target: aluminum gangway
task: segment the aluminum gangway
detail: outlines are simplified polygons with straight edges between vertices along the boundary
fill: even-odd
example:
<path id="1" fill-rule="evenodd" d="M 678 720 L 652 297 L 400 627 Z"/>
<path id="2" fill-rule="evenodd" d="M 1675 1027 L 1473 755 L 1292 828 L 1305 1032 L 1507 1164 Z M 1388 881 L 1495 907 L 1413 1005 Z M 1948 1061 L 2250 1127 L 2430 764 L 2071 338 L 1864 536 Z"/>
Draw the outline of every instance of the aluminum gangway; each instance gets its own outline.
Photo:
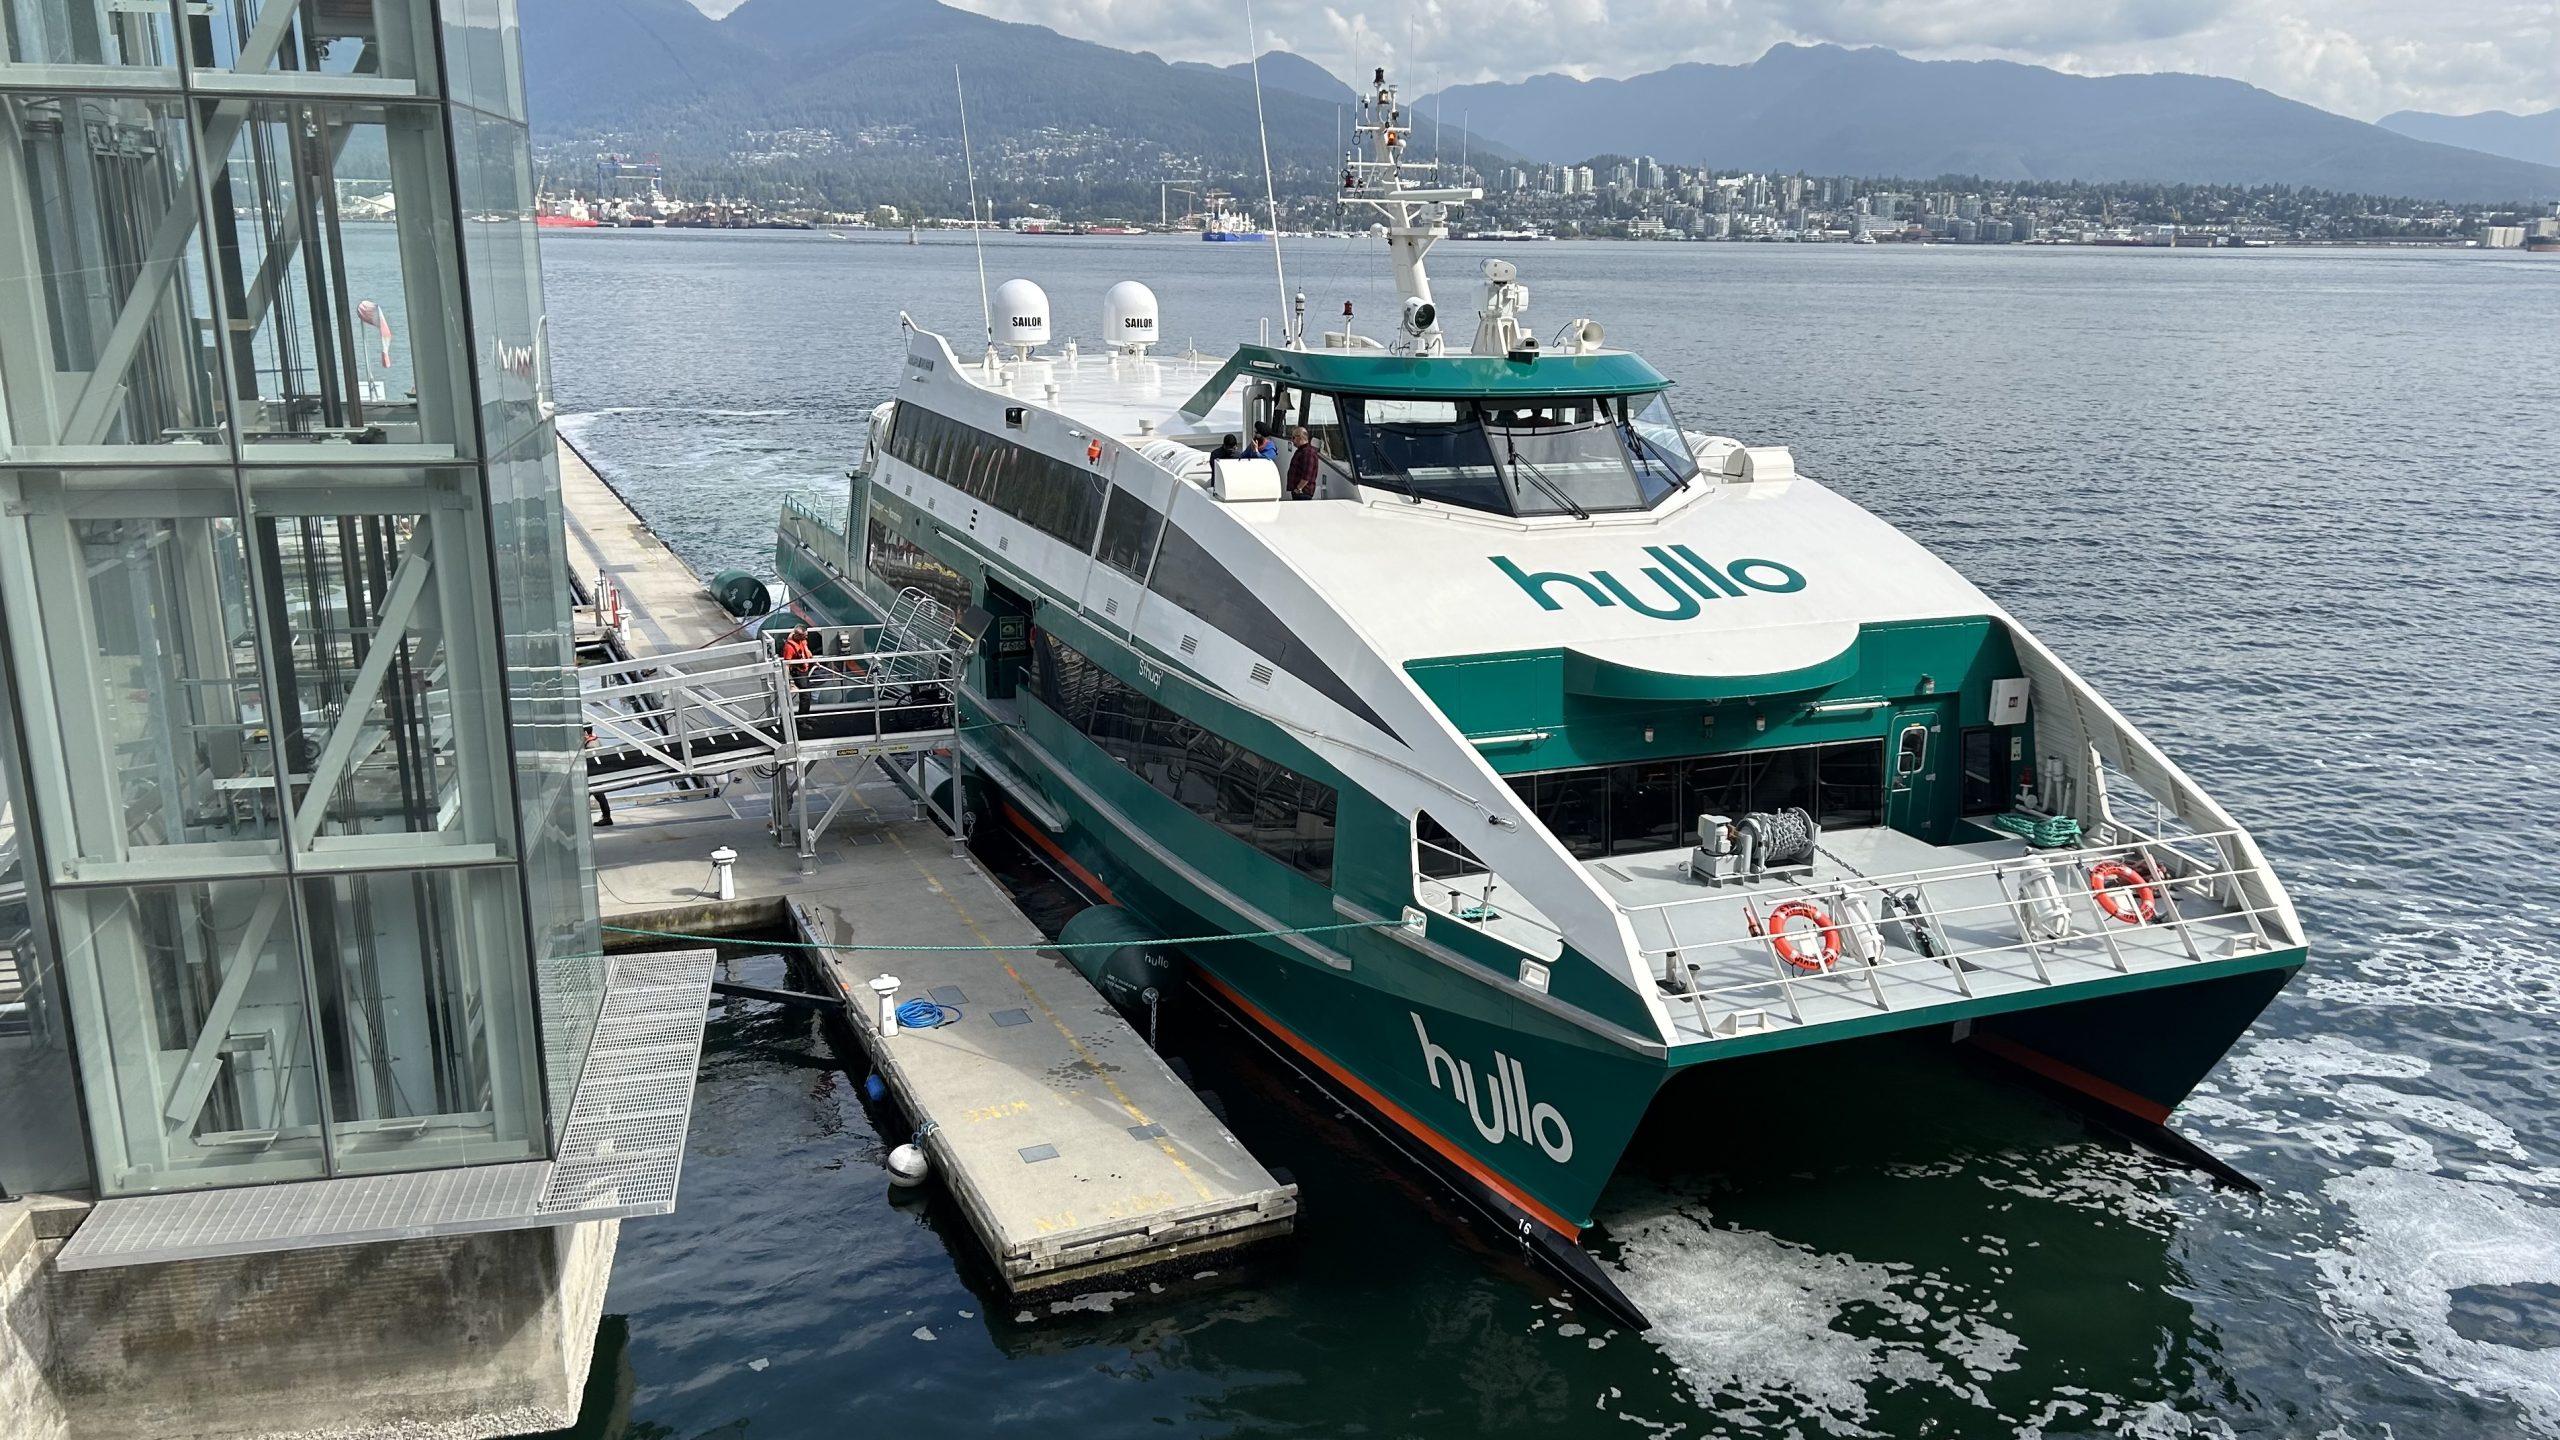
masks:
<path id="1" fill-rule="evenodd" d="M 678 788 L 719 794 L 743 775 L 772 779 L 772 828 L 778 843 L 795 842 L 805 867 L 814 861 L 816 843 L 853 793 L 856 773 L 874 762 L 958 833 L 958 823 L 936 796 L 927 766 L 941 761 L 957 769 L 954 697 L 966 645 L 936 606 L 931 612 L 903 613 L 887 625 L 810 627 L 811 659 L 786 662 L 773 640 L 758 638 L 581 667 L 578 673 L 590 795 Z M 812 773 L 832 770 L 840 782 L 822 814 L 810 814 Z"/>

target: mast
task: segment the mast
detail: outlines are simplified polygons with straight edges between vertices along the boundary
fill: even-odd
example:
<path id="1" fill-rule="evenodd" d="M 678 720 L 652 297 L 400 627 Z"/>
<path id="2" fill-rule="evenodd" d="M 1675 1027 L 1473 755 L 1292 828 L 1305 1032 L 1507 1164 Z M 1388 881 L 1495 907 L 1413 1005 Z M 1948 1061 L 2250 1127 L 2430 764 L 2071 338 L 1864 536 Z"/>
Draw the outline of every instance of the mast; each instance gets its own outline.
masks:
<path id="1" fill-rule="evenodd" d="M 1361 97 L 1354 129 L 1354 149 L 1345 155 L 1343 198 L 1377 209 L 1385 218 L 1389 251 L 1400 301 L 1400 322 L 1417 355 L 1443 354 L 1444 342 L 1425 264 L 1425 255 L 1437 241 L 1447 236 L 1447 206 L 1481 199 L 1481 191 L 1471 187 L 1427 187 L 1409 182 L 1407 172 L 1435 168 L 1428 163 L 1405 160 L 1411 125 L 1382 66 L 1375 71 L 1371 92 Z"/>

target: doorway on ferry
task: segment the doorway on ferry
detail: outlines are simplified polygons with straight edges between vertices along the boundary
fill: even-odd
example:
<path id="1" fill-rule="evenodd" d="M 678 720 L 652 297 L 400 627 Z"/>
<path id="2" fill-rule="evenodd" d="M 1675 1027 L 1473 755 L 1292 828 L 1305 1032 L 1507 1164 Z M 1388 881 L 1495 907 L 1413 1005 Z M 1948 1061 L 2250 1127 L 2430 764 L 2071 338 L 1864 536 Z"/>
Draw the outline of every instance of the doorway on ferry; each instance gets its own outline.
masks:
<path id="1" fill-rule="evenodd" d="M 1894 708 L 1886 737 L 1886 817 L 1889 827 L 1934 845 L 1946 842 L 1951 818 L 1942 802 L 1941 775 L 1949 774 L 1957 756 L 1944 753 L 1953 733 L 1950 723 L 1953 702 L 1944 698 L 1902 704 Z"/>
<path id="2" fill-rule="evenodd" d="M 991 700 L 1014 701 L 1031 659 L 1034 602 L 992 578 L 985 585 L 980 605 L 989 618 L 979 633 L 979 653 L 984 662 L 985 694 Z"/>

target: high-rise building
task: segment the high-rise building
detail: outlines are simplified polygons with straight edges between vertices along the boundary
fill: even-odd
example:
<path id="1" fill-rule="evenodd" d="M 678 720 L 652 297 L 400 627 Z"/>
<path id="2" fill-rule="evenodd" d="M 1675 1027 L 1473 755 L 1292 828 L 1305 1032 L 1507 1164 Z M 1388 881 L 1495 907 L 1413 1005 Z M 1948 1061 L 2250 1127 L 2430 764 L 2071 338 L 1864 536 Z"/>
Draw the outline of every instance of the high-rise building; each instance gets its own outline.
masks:
<path id="1" fill-rule="evenodd" d="M 187 1260 L 333 1246 L 389 1213 L 413 1236 L 538 1232 L 571 1247 L 581 1223 L 648 1211 L 647 1188 L 552 1187 L 612 974 L 599 941 L 515 0 L 9 0 L 0 6 L 0 830 L 0 941 L 17 977 L 0 1028 L 0 1186 L 88 1193 L 99 1202 L 59 1259 L 63 1269 L 130 1266 L 143 1294 L 172 1202 L 190 1206 Z"/>
<path id="2" fill-rule="evenodd" d="M 1567 193 L 1590 194 L 1595 193 L 1595 174 L 1589 166 L 1572 167 L 1572 185 Z"/>

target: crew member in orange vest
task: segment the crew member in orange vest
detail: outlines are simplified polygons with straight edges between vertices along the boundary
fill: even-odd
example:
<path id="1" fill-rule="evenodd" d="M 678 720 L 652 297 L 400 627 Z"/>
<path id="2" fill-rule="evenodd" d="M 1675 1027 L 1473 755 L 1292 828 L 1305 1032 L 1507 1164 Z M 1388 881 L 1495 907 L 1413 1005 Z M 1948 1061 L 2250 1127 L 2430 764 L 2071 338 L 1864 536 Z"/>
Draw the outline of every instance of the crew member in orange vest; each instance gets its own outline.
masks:
<path id="1" fill-rule="evenodd" d="M 784 641 L 780 653 L 786 664 L 788 677 L 795 694 L 796 713 L 805 714 L 809 711 L 811 694 L 809 684 L 815 663 L 806 624 L 795 626 Z"/>

